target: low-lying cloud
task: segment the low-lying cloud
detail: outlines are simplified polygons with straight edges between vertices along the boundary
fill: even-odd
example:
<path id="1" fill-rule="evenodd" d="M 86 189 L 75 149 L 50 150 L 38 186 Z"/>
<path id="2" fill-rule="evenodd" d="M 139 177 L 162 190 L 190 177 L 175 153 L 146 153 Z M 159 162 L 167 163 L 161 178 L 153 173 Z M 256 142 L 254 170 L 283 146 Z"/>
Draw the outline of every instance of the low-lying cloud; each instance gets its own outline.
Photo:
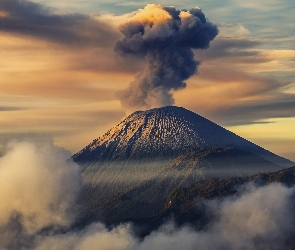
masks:
<path id="1" fill-rule="evenodd" d="M 68 226 L 72 223 L 74 211 L 73 210 L 76 199 L 81 187 L 81 177 L 79 165 L 69 160 L 70 156 L 69 152 L 61 148 L 55 146 L 49 141 L 45 144 L 39 145 L 23 141 L 21 142 L 12 142 L 9 146 L 7 153 L 0 159 L 0 195 L 1 199 L 0 210 L 0 247 L 11 249 L 13 245 L 22 235 L 31 236 L 44 228 Z M 9 239 L 9 235 L 18 236 L 14 239 Z"/>
<path id="2" fill-rule="evenodd" d="M 166 224 L 143 239 L 140 239 L 134 236 L 132 228 L 129 224 L 121 225 L 109 231 L 103 224 L 95 223 L 85 229 L 78 232 L 70 232 L 66 234 L 47 237 L 38 239 L 37 249 L 73 249 L 77 250 L 92 249 L 108 249 L 133 250 L 138 249 L 142 250 L 151 249 L 171 250 L 186 249 L 274 249 L 285 249 L 292 248 L 291 238 L 294 233 L 294 188 L 288 188 L 279 184 L 273 184 L 268 186 L 259 188 L 249 185 L 245 191 L 234 197 L 227 198 L 223 200 L 214 200 L 206 203 L 207 209 L 211 210 L 212 220 L 210 224 L 204 229 L 200 231 L 196 231 L 188 226 L 177 228 L 171 223 Z"/>
<path id="3" fill-rule="evenodd" d="M 0 158 L 0 195 L 2 201 L 0 205 L 0 249 L 33 249 L 46 250 L 73 249 L 77 250 L 92 249 L 106 250 L 111 249 L 123 250 L 170 249 L 259 249 L 292 249 L 295 230 L 294 221 L 295 217 L 294 208 L 295 202 L 294 198 L 295 190 L 277 183 L 262 187 L 258 187 L 249 183 L 234 196 L 203 202 L 210 220 L 208 224 L 201 230 L 196 231 L 192 225 L 177 227 L 170 221 L 144 238 L 139 238 L 133 225 L 129 223 L 122 224 L 111 229 L 99 222 L 94 222 L 83 229 L 71 228 L 75 221 L 75 210 L 79 209 L 75 202 L 81 189 L 81 175 L 79 166 L 70 160 L 70 154 L 63 149 L 55 146 L 50 142 L 39 144 L 23 141 L 11 143 L 5 155 Z"/>

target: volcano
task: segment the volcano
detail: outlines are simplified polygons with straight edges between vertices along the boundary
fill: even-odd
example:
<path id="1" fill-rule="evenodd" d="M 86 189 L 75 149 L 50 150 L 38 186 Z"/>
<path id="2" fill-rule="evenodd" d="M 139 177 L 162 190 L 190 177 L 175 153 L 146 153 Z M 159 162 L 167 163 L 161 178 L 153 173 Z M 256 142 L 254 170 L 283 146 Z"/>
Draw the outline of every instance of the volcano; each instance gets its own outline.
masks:
<path id="1" fill-rule="evenodd" d="M 166 107 L 144 111 L 138 111 L 133 113 L 111 129 L 101 137 L 95 140 L 72 157 L 75 161 L 83 165 L 109 161 L 144 160 L 169 160 L 184 154 L 215 148 L 233 148 L 259 156 L 270 162 L 280 166 L 288 166 L 293 164 L 290 161 L 274 154 L 242 138 L 205 118 L 195 113 L 180 107 L 170 106 Z"/>
<path id="2" fill-rule="evenodd" d="M 177 187 L 190 185 L 197 180 L 215 177 L 239 176 L 249 176 L 261 172 L 268 172 L 275 171 L 294 165 L 291 161 L 276 155 L 233 133 L 201 116 L 182 107 L 170 106 L 166 107 L 134 112 L 99 138 L 94 140 L 79 152 L 73 155 L 73 159 L 82 166 L 84 182 L 85 184 L 96 188 L 96 195 L 103 197 L 131 190 L 142 190 L 141 195 L 149 190 L 149 194 L 153 194 L 152 190 L 162 190 L 161 195 L 166 195 Z"/>

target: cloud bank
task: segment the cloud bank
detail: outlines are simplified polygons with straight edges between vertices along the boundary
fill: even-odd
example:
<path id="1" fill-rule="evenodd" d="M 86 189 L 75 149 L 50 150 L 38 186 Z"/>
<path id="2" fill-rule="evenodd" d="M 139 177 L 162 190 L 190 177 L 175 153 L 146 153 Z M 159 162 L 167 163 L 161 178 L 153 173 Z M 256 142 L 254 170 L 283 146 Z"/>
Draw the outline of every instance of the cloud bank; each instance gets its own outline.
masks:
<path id="1" fill-rule="evenodd" d="M 75 221 L 75 210 L 80 208 L 74 205 L 81 186 L 81 174 L 78 165 L 70 161 L 68 152 L 55 146 L 49 141 L 38 144 L 22 141 L 10 143 L 6 154 L 0 158 L 0 195 L 3 201 L 0 205 L 0 249 L 31 249 L 46 250 L 73 249 L 78 250 L 95 249 L 104 250 L 115 249 L 119 250 L 176 249 L 230 249 L 292 249 L 295 243 L 293 239 L 295 232 L 294 222 L 295 217 L 294 208 L 295 202 L 294 198 L 295 192 L 294 187 L 288 188 L 278 183 L 260 187 L 249 184 L 234 196 L 203 202 L 210 222 L 201 230 L 196 231 L 192 225 L 178 228 L 170 221 L 144 238 L 137 237 L 135 227 L 127 223 L 112 228 L 108 228 L 100 222 L 94 222 L 83 229 L 71 228 Z"/>
<path id="2" fill-rule="evenodd" d="M 146 62 L 145 68 L 137 73 L 134 81 L 130 83 L 128 88 L 118 93 L 122 106 L 130 110 L 145 108 L 145 109 L 164 106 L 173 104 L 174 100 L 171 93 L 172 90 L 178 90 L 186 87 L 185 81 L 191 76 L 196 73 L 199 62 L 194 59 L 194 54 L 192 49 L 205 49 L 209 47 L 210 41 L 214 39 L 218 33 L 217 27 L 208 21 L 202 11 L 198 8 L 180 11 L 172 7 L 164 7 L 154 4 L 149 4 L 143 9 L 139 9 L 135 15 L 127 22 L 120 27 L 121 31 L 124 36 L 122 40 L 118 41 L 115 48 L 117 52 L 124 56 L 130 55 L 137 57 L 144 57 Z"/>
<path id="3" fill-rule="evenodd" d="M 0 195 L 1 199 L 0 210 L 0 249 L 10 249 L 19 248 L 18 244 L 25 239 L 24 245 L 28 242 L 30 238 L 44 228 L 53 227 L 61 227 L 68 226 L 72 223 L 74 211 L 73 210 L 76 199 L 81 187 L 81 177 L 79 165 L 69 160 L 70 154 L 62 148 L 56 147 L 49 141 L 40 145 L 29 142 L 21 141 L 23 142 L 14 142 L 10 144 L 7 152 L 4 156 L 0 158 Z"/>
<path id="4" fill-rule="evenodd" d="M 95 46 L 106 47 L 111 41 L 115 41 L 117 38 L 117 33 L 113 27 L 93 16 L 82 14 L 61 14 L 54 11 L 54 9 L 47 7 L 41 4 L 30 1 L 14 0 L 1 0 L 0 5 L 0 12 L 3 13 L 0 17 L 0 31 L 8 32 L 41 39 L 63 45 L 84 47 Z"/>
<path id="5" fill-rule="evenodd" d="M 58 249 L 73 249 L 77 250 L 92 249 L 109 250 L 107 249 L 128 250 L 133 250 L 137 249 L 141 250 L 154 249 L 168 250 L 189 249 L 215 249 L 219 250 L 226 249 L 245 249 L 249 250 L 260 249 L 291 249 L 294 244 L 291 237 L 294 235 L 294 188 L 288 188 L 279 184 L 272 184 L 272 185 L 258 188 L 250 185 L 242 192 L 239 195 L 221 200 L 214 200 L 206 203 L 207 209 L 211 211 L 211 223 L 204 229 L 200 231 L 196 231 L 188 226 L 177 228 L 171 223 L 166 224 L 143 239 L 136 238 L 132 232 L 132 228 L 129 224 L 121 225 L 109 231 L 102 223 L 95 223 L 83 230 L 60 235 L 56 235 L 43 238 L 38 237 L 36 248 L 41 250 Z"/>

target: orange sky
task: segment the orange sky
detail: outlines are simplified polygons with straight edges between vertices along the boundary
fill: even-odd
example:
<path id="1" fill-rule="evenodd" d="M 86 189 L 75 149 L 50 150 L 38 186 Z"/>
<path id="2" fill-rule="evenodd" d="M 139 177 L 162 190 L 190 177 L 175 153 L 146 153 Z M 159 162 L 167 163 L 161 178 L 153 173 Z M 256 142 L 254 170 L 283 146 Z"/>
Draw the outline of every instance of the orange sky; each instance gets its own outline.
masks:
<path id="1" fill-rule="evenodd" d="M 80 22 L 79 17 L 71 21 L 72 25 L 63 22 L 59 27 L 70 38 L 61 38 L 57 35 L 39 34 L 37 27 L 28 33 L 18 30 L 10 23 L 5 30 L 0 28 L 0 98 L 0 140 L 2 149 L 9 140 L 20 137 L 24 134 L 35 134 L 36 139 L 45 135 L 51 135 L 55 142 L 74 153 L 118 123 L 126 114 L 116 97 L 116 91 L 125 88 L 144 64 L 143 59 L 119 57 L 113 50 L 116 40 L 122 38 L 117 27 L 131 15 L 116 16 L 107 14 L 98 16 L 90 14 L 91 18 Z M 202 115 L 240 135 L 278 154 L 295 161 L 295 103 L 295 88 L 293 76 L 295 55 L 295 49 L 264 46 L 265 42 L 262 38 L 254 36 L 249 29 L 240 24 L 218 23 L 220 33 L 207 50 L 195 51 L 195 57 L 202 62 L 197 73 L 187 81 L 187 88 L 174 92 L 175 105 L 184 107 Z M 2 10 L 0 5 L 0 21 L 5 22 L 10 16 L 6 9 Z M 54 14 L 42 13 L 47 17 Z M 209 19 L 214 23 L 214 15 Z M 54 26 L 51 32 L 57 31 Z M 93 34 L 97 29 L 99 34 Z M 74 37 L 76 42 L 70 42 Z"/>

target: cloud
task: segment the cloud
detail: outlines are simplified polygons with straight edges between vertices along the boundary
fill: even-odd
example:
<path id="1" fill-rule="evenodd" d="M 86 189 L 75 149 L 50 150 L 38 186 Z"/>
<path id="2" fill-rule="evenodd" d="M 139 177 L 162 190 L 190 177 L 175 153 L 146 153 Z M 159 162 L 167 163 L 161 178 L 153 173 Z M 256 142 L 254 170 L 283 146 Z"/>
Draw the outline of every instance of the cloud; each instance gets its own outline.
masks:
<path id="1" fill-rule="evenodd" d="M 22 134 L 32 133 L 37 135 L 48 134 L 55 137 L 55 142 L 57 145 L 65 147 L 73 153 L 77 152 L 95 138 L 100 136 L 111 127 L 117 124 L 125 116 L 123 111 L 121 111 L 119 102 L 114 103 L 112 102 L 91 102 L 88 104 L 64 105 L 64 102 L 59 105 L 39 108 L 29 108 L 25 110 L 6 112 L 1 113 L 0 130 L 0 156 L 4 149 L 1 148 L 1 144 L 5 143 L 13 138 L 22 138 Z"/>
<path id="2" fill-rule="evenodd" d="M 253 63 L 253 60 L 256 60 L 256 62 L 264 62 L 268 59 L 262 57 L 260 51 L 252 49 L 259 45 L 263 45 L 261 41 L 253 40 L 250 38 L 237 37 L 229 38 L 231 37 L 226 38 L 222 37 L 224 38 L 219 38 L 211 44 L 209 51 L 197 51 L 196 54 L 201 60 L 208 60 L 210 61 L 220 59 L 226 60 L 227 59 L 236 60 L 240 63 L 247 63 L 249 59 L 248 58 L 252 59 L 251 63 Z"/>
<path id="3" fill-rule="evenodd" d="M 58 235 L 51 237 L 38 237 L 36 250 L 49 250 L 53 249 L 58 250 L 67 249 L 84 250 L 88 249 L 111 250 L 111 249 L 124 250 L 135 249 L 136 243 L 137 240 L 132 236 L 131 226 L 127 224 L 123 225 L 117 227 L 112 230 L 108 230 L 103 224 L 99 223 L 94 223 L 85 229 L 75 233 L 70 233 L 62 235 Z"/>
<path id="4" fill-rule="evenodd" d="M 250 184 L 242 191 L 238 195 L 220 200 L 214 200 L 206 202 L 207 210 L 211 210 L 211 221 L 207 227 L 200 231 L 196 231 L 188 226 L 177 228 L 171 222 L 163 225 L 159 230 L 153 232 L 142 240 L 133 235 L 131 226 L 127 224 L 116 227 L 110 230 L 100 223 L 95 223 L 85 229 L 60 235 L 56 235 L 43 238 L 39 237 L 37 243 L 37 249 L 47 250 L 52 249 L 73 249 L 77 250 L 92 249 L 144 250 L 151 249 L 171 250 L 186 249 L 245 249 L 249 250 L 253 249 L 292 249 L 292 243 L 291 238 L 294 233 L 294 188 L 288 188 L 279 184 L 274 184 L 264 187 L 256 187 Z"/>
<path id="5" fill-rule="evenodd" d="M 77 14 L 57 14 L 51 9 L 40 4 L 29 1 L 13 0 L 1 0 L 0 5 L 0 11 L 6 15 L 0 15 L 0 31 L 8 32 L 33 37 L 68 46 L 94 46 L 107 47 L 109 43 L 117 39 L 117 33 L 112 26 L 89 15 Z"/>
<path id="6" fill-rule="evenodd" d="M 253 39 L 251 36 L 239 33 L 240 26 L 220 24 L 219 25 L 221 35 L 215 39 L 207 50 L 199 50 L 195 51 L 196 58 L 200 59 L 201 63 L 198 76 L 190 78 L 186 93 L 183 91 L 175 92 L 174 95 L 177 105 L 184 106 L 224 126 L 244 124 L 252 124 L 260 121 L 263 119 L 294 116 L 294 104 L 293 106 L 294 94 L 292 88 L 294 85 L 293 79 L 294 75 L 291 61 L 294 59 L 294 50 L 270 50 L 264 47 L 266 41 Z M 226 26 L 226 31 L 222 31 L 224 26 Z"/>
<path id="7" fill-rule="evenodd" d="M 237 7 L 242 8 L 258 10 L 263 11 L 276 11 L 279 9 L 283 9 L 282 3 L 280 1 L 276 0 L 268 1 L 268 2 L 264 4 L 259 2 L 253 1 L 246 1 L 248 2 L 242 1 L 238 1 L 238 2 L 231 0 L 231 3 Z"/>
<path id="8" fill-rule="evenodd" d="M 288 188 L 279 184 L 274 184 L 260 188 L 249 185 L 247 190 L 237 197 L 227 199 L 221 202 L 220 207 L 219 219 L 212 229 L 213 235 L 217 234 L 216 239 L 220 238 L 223 246 L 229 244 L 231 249 L 283 249 L 285 246 L 285 242 L 294 232 L 293 221 L 294 223 L 294 214 L 292 210 L 294 203 L 294 188 Z"/>
<path id="9" fill-rule="evenodd" d="M 224 121 L 224 125 L 231 125 L 252 124 L 260 121 L 265 119 L 276 118 L 283 118 L 294 117 L 295 103 L 294 99 L 294 95 L 289 95 L 287 94 L 280 98 L 274 98 L 271 102 L 267 101 L 262 101 L 264 102 L 259 101 L 250 103 L 246 103 L 240 104 L 230 107 L 223 111 L 216 113 L 216 117 L 221 119 L 227 117 L 232 117 L 233 119 L 229 122 Z"/>
<path id="10" fill-rule="evenodd" d="M 88 21 L 84 23 L 86 27 L 78 28 L 83 22 L 78 21 L 71 24 L 71 29 L 63 21 L 65 16 L 74 18 L 76 14 L 71 15 L 58 13 L 51 9 L 39 4 L 26 1 L 12 1 L 0 2 L 2 11 L 1 22 L 21 19 L 21 25 L 28 23 L 26 19 L 32 19 L 35 14 L 46 20 L 58 16 L 60 24 L 59 28 L 55 28 L 48 23 L 47 26 L 58 33 L 60 29 L 69 29 L 81 37 L 79 48 L 71 46 L 65 41 L 58 41 L 39 34 L 31 21 L 29 29 L 35 29 L 34 33 L 11 29 L 1 32 L 1 36 L 3 61 L 1 89 L 3 94 L 16 96 L 18 103 L 12 102 L 6 103 L 2 97 L 1 107 L 15 107 L 21 109 L 37 105 L 34 99 L 42 99 L 42 108 L 45 101 L 51 105 L 55 100 L 71 102 L 106 101 L 115 101 L 117 97 L 113 94 L 119 89 L 127 87 L 127 91 L 120 92 L 119 96 L 131 92 L 127 85 L 132 79 L 134 74 L 142 69 L 143 74 L 135 76 L 138 81 L 143 80 L 148 71 L 144 71 L 145 59 L 132 56 L 120 58 L 112 51 L 116 41 L 122 36 L 117 29 L 117 25 L 132 15 L 119 16 L 104 15 L 96 16 L 82 15 L 87 20 L 91 20 L 99 25 L 109 25 L 109 31 L 115 36 L 106 42 L 100 42 L 109 37 L 104 34 L 102 40 L 95 38 L 97 43 L 91 42 L 78 31 L 87 31 Z M 275 103 L 287 102 L 292 97 L 286 96 L 285 102 L 281 95 L 284 87 L 291 86 L 290 82 L 294 77 L 292 71 L 292 61 L 294 57 L 294 51 L 270 50 L 260 48 L 265 46 L 266 41 L 251 38 L 249 29 L 242 25 L 234 25 L 219 23 L 220 35 L 210 43 L 210 47 L 205 50 L 194 50 L 194 57 L 202 62 L 198 69 L 198 75 L 184 81 L 188 84 L 184 91 L 176 91 L 172 88 L 168 93 L 157 88 L 150 92 L 153 97 L 146 99 L 152 101 L 157 106 L 164 102 L 171 103 L 175 99 L 176 106 L 184 106 L 213 120 L 223 125 L 246 124 L 255 123 L 261 114 L 263 118 L 267 115 L 274 117 L 278 114 L 260 112 L 263 101 Z M 257 103 L 257 110 L 254 118 L 250 117 L 247 107 L 255 108 Z M 28 96 L 32 103 L 27 102 L 24 104 L 19 101 L 21 96 Z M 132 89 L 137 93 L 145 93 L 146 89 L 141 90 L 134 85 Z M 26 15 L 19 10 L 26 10 L 34 15 Z M 135 105 L 131 109 L 141 108 Z M 96 35 L 91 30 L 88 34 Z M 144 98 L 139 98 L 139 102 L 144 101 Z M 243 117 L 242 111 L 248 112 Z M 58 39 L 64 38 L 57 34 Z M 48 41 L 56 41 L 49 44 Z M 18 18 L 15 13 L 19 13 Z M 241 106 L 241 110 L 236 112 Z"/>
<path id="11" fill-rule="evenodd" d="M 68 226 L 72 223 L 74 206 L 81 187 L 81 177 L 79 165 L 69 160 L 70 155 L 68 151 L 55 146 L 49 141 L 36 144 L 26 141 L 16 141 L 9 144 L 6 154 L 0 158 L 0 196 L 2 201 L 0 205 L 0 247 L 5 248 L 13 245 L 14 241 L 18 242 L 18 239 L 29 238 L 36 233 L 45 228 L 59 226 Z M 18 238 L 8 238 L 9 235 L 18 235 Z"/>
<path id="12" fill-rule="evenodd" d="M 146 64 L 145 68 L 137 73 L 134 81 L 130 83 L 128 88 L 118 93 L 122 106 L 130 110 L 134 109 L 160 107 L 173 104 L 174 100 L 170 90 L 178 90 L 186 87 L 185 81 L 197 71 L 198 62 L 194 59 L 194 55 L 192 49 L 205 49 L 209 47 L 210 41 L 214 39 L 218 33 L 217 27 L 208 21 L 202 11 L 198 7 L 189 11 L 179 11 L 172 7 L 164 7 L 154 4 L 148 4 L 144 9 L 140 9 L 124 24 L 120 28 L 123 35 L 123 39 L 117 42 L 115 49 L 118 53 L 124 56 L 130 55 L 136 57 L 145 58 Z"/>
<path id="13" fill-rule="evenodd" d="M 143 1 L 139 2 L 131 1 L 129 2 L 118 3 L 115 5 L 120 6 L 133 6 L 131 7 L 135 6 L 136 7 L 144 5 L 142 4 L 147 4 L 150 2 L 145 2 Z"/>
<path id="14" fill-rule="evenodd" d="M 0 106 L 0 112 L 11 111 L 15 111 L 22 110 L 25 108 L 16 107 L 10 106 L 12 107 L 6 106 Z"/>
<path id="15" fill-rule="evenodd" d="M 243 187 L 238 193 L 233 196 L 204 201 L 204 205 L 209 222 L 204 228 L 196 231 L 192 225 L 177 227 L 171 222 L 165 223 L 157 230 L 142 238 L 137 237 L 135 227 L 128 223 L 110 228 L 99 222 L 94 222 L 83 229 L 68 227 L 75 223 L 75 210 L 80 209 L 75 204 L 81 185 L 81 177 L 79 166 L 69 160 L 69 153 L 63 149 L 56 147 L 45 137 L 36 144 L 28 140 L 11 142 L 4 156 L 0 158 L 0 194 L 3 201 L 0 206 L 0 249 L 32 249 L 45 250 L 72 249 L 76 250 L 93 249 L 105 250 L 110 249 L 126 250 L 169 249 L 215 249 L 219 250 L 226 249 L 292 249 L 293 244 L 292 238 L 295 232 L 294 219 L 295 192 L 294 187 L 289 188 L 277 183 L 262 187 L 258 187 L 251 184 Z"/>

